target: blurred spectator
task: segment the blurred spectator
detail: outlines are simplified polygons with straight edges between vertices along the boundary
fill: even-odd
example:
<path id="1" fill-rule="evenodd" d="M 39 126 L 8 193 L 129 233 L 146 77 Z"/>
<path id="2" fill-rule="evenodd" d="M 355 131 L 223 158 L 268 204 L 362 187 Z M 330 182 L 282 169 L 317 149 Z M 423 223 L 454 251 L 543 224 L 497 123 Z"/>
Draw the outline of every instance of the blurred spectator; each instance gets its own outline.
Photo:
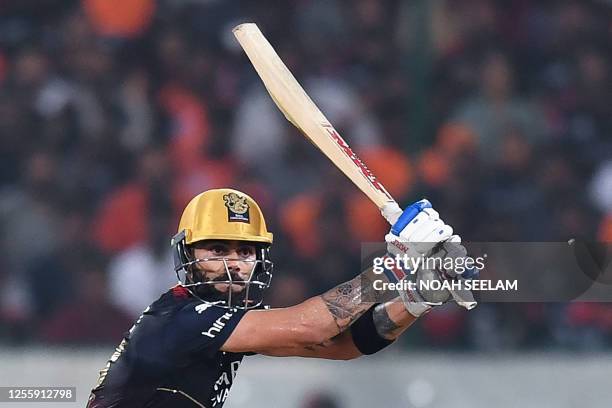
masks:
<path id="1" fill-rule="evenodd" d="M 145 69 L 137 69 L 128 76 L 123 83 L 119 91 L 118 100 L 118 104 L 121 108 L 124 118 L 124 122 L 119 139 L 122 145 L 129 151 L 138 152 L 142 151 L 146 146 L 158 142 L 154 139 L 155 133 L 155 108 L 150 96 L 151 90 L 150 76 Z"/>
<path id="2" fill-rule="evenodd" d="M 4 274 L 0 276 L 0 340 L 4 341 L 9 340 L 16 343 L 20 343 L 27 339 L 31 336 L 32 324 L 30 320 L 32 315 L 31 301 L 31 297 L 23 280 L 8 274 Z"/>
<path id="3" fill-rule="evenodd" d="M 206 108 L 195 94 L 181 86 L 168 85 L 161 90 L 159 96 L 161 105 L 170 119 L 169 149 L 173 167 L 179 175 L 184 175 L 191 171 L 193 167 L 199 165 L 205 148 L 210 142 L 210 131 Z"/>
<path id="4" fill-rule="evenodd" d="M 94 28 L 98 34 L 110 37 L 121 37 L 130 38 L 140 35 L 149 25 L 154 14 L 155 4 L 155 0 L 83 0 L 83 6 Z"/>
<path id="5" fill-rule="evenodd" d="M 260 162 L 263 157 L 270 167 L 281 159 L 285 150 L 286 142 L 285 134 L 287 125 L 268 95 L 263 86 L 257 85 L 244 94 L 236 111 L 236 119 L 232 137 L 232 149 L 241 161 L 247 165 Z M 253 123 L 258 123 L 258 126 L 253 126 Z"/>
<path id="6" fill-rule="evenodd" d="M 306 281 L 302 276 L 291 274 L 289 268 L 286 268 L 274 277 L 274 284 L 273 289 L 270 294 L 270 296 L 266 296 L 266 303 L 271 305 L 273 307 L 287 307 L 295 305 L 301 302 L 308 297 L 308 293 L 312 291 L 308 287 Z"/>
<path id="7" fill-rule="evenodd" d="M 248 92 L 236 111 L 236 120 L 233 132 L 233 149 L 242 163 L 249 165 L 256 163 L 261 164 L 261 158 L 265 158 L 265 166 L 275 171 L 280 162 L 286 156 L 288 145 L 286 141 L 286 135 L 288 124 L 275 106 L 262 86 L 258 84 Z M 357 148 L 376 146 L 380 139 L 380 130 L 374 118 L 364 110 L 362 104 L 354 90 L 340 77 L 317 77 L 307 79 L 304 83 L 305 89 L 334 126 L 339 129 L 344 129 L 346 133 L 351 135 L 352 147 Z M 258 127 L 252 124 L 259 123 Z"/>
<path id="8" fill-rule="evenodd" d="M 601 223 L 598 235 L 598 239 L 603 242 L 612 243 L 612 215 L 608 215 Z"/>
<path id="9" fill-rule="evenodd" d="M 612 306 L 609 304 L 587 303 L 577 302 L 571 304 L 562 310 L 563 315 L 555 326 L 555 332 L 556 340 L 563 346 L 584 351 L 599 349 L 610 346 L 612 342 L 612 323 L 609 316 L 612 310 Z"/>
<path id="10" fill-rule="evenodd" d="M 166 153 L 160 149 L 149 149 L 140 157 L 137 177 L 132 181 L 111 193 L 101 207 L 94 223 L 94 236 L 101 248 L 110 253 L 127 249 L 134 245 L 141 244 L 147 241 L 149 234 L 149 221 L 161 211 L 164 215 L 164 219 L 169 220 L 168 214 L 176 215 L 182 210 L 182 196 L 173 192 L 177 190 L 173 184 Z M 173 206 L 173 198 L 177 205 Z"/>
<path id="11" fill-rule="evenodd" d="M 16 272 L 22 271 L 33 255 L 42 255 L 52 253 L 60 244 L 60 236 L 56 233 L 60 229 L 61 221 L 59 211 L 60 197 L 59 174 L 57 158 L 50 153 L 38 151 L 31 154 L 28 160 L 24 163 L 22 183 L 18 187 L 2 190 L 0 197 L 0 220 L 2 226 L 0 243 L 9 269 Z"/>
<path id="12" fill-rule="evenodd" d="M 149 217 L 148 238 L 142 243 L 136 244 L 115 256 L 111 261 L 109 267 L 109 294 L 111 302 L 133 318 L 138 317 L 144 309 L 172 286 L 177 283 L 178 279 L 174 273 L 174 265 L 171 250 L 168 244 L 168 237 L 173 234 L 169 227 L 172 220 L 171 214 L 158 213 Z"/>
<path id="13" fill-rule="evenodd" d="M 456 111 L 454 119 L 458 122 L 467 125 L 475 132 L 479 149 L 483 158 L 490 161 L 495 161 L 501 158 L 500 141 L 505 131 L 509 128 L 517 128 L 527 139 L 531 144 L 540 141 L 544 135 L 544 125 L 541 119 L 542 115 L 537 106 L 515 96 L 514 74 L 506 56 L 499 52 L 492 52 L 485 55 L 480 67 L 480 77 L 482 82 L 478 94 L 462 103 Z"/>
<path id="14" fill-rule="evenodd" d="M 104 261 L 94 252 L 89 253 L 84 252 L 76 267 L 75 290 L 69 302 L 43 324 L 40 333 L 40 338 L 44 341 L 56 344 L 95 344 L 118 343 L 133 323 L 132 317 L 128 315 L 108 302 L 108 285 Z"/>
<path id="15" fill-rule="evenodd" d="M 466 311 L 447 305 L 432 311 L 425 320 L 421 323 L 422 331 L 430 346 L 448 349 L 450 347 L 463 345 L 462 343 L 463 333 L 466 328 L 465 322 L 466 316 Z"/>

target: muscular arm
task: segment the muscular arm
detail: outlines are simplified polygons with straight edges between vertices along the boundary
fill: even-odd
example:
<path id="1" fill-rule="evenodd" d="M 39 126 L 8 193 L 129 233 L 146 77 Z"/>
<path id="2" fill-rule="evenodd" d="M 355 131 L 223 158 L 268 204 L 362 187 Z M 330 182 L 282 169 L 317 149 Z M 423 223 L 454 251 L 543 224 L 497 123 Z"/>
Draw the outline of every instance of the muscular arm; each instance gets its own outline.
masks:
<path id="1" fill-rule="evenodd" d="M 221 349 L 232 352 L 256 352 L 262 354 L 276 356 L 296 356 L 332 359 L 351 359 L 361 355 L 353 343 L 351 333 L 345 330 L 371 307 L 372 303 L 361 302 L 362 295 L 367 295 L 373 279 L 382 279 L 372 274 L 371 270 L 367 270 L 359 276 L 332 289 L 319 296 L 314 297 L 293 307 L 265 310 L 255 310 L 247 312 Z M 379 335 L 390 340 L 394 340 L 417 319 L 408 313 L 402 303 L 398 300 L 377 305 L 373 313 L 373 319 Z"/>
<path id="2" fill-rule="evenodd" d="M 362 290 L 373 287 L 370 283 L 374 277 L 370 269 L 351 280 L 339 285 L 319 296 L 314 297 L 293 307 L 265 310 L 254 310 L 247 312 L 231 335 L 220 350 L 234 352 L 255 352 L 272 355 L 291 355 L 315 357 L 312 351 L 325 349 L 324 355 L 329 355 L 332 345 L 342 344 L 344 348 L 351 337 L 337 336 L 342 333 L 366 311 L 371 307 L 372 303 L 361 302 Z"/>
<path id="3" fill-rule="evenodd" d="M 338 360 L 347 360 L 356 358 L 362 355 L 353 342 L 351 331 L 347 330 L 329 340 L 322 343 L 309 346 L 294 348 L 281 348 L 264 351 L 262 354 L 274 356 L 294 356 L 320 358 Z M 409 327 L 418 319 L 408 313 L 398 297 L 394 301 L 381 304 L 377 304 L 373 312 L 373 319 L 378 335 L 389 340 L 395 340 Z"/>

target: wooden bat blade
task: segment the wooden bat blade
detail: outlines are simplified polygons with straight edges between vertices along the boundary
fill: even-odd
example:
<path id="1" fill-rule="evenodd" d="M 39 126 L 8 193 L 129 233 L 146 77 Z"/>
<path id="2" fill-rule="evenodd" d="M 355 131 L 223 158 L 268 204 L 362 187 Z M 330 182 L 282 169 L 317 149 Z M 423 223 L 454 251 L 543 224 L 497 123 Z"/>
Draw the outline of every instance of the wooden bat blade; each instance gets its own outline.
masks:
<path id="1" fill-rule="evenodd" d="M 364 193 L 381 209 L 387 204 L 395 202 L 388 192 L 352 150 L 303 89 L 256 25 L 252 23 L 246 23 L 238 26 L 233 29 L 234 34 L 260 77 L 273 100 L 287 119 L 296 127 L 314 144 Z"/>

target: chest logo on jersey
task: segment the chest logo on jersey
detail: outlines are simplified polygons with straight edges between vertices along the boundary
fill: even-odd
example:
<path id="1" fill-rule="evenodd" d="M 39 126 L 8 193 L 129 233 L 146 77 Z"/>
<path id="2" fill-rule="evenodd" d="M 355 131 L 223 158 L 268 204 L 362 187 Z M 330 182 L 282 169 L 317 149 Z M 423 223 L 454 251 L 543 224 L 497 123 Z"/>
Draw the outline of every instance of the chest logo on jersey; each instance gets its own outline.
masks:
<path id="1" fill-rule="evenodd" d="M 219 334 L 226 324 L 231 318 L 234 314 L 230 312 L 226 312 L 216 320 L 210 328 L 206 331 L 201 332 L 201 334 L 210 338 L 215 338 L 217 334 Z"/>
<path id="2" fill-rule="evenodd" d="M 201 303 L 203 304 L 199 304 L 195 307 L 195 311 L 199 314 L 201 314 L 209 308 L 213 306 L 212 304 L 206 303 Z"/>

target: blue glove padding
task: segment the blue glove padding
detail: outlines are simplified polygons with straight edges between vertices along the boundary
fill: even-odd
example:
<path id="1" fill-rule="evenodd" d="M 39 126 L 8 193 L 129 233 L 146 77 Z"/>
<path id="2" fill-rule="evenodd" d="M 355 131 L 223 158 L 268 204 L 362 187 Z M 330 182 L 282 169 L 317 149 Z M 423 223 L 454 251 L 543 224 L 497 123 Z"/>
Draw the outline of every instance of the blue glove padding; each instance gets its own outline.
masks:
<path id="1" fill-rule="evenodd" d="M 391 233 L 397 236 L 399 236 L 401 232 L 423 209 L 428 208 L 432 208 L 431 203 L 427 199 L 423 199 L 412 204 L 405 209 L 402 213 L 398 219 L 391 228 Z"/>

